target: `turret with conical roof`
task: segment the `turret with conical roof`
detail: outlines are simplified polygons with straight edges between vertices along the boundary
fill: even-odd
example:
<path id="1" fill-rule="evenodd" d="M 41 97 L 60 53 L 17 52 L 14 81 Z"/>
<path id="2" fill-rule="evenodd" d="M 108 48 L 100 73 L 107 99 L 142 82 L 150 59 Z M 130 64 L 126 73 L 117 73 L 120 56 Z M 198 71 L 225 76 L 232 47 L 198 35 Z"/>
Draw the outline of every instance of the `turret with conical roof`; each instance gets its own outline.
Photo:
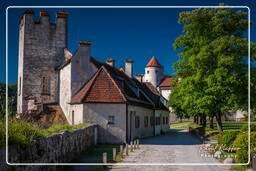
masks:
<path id="1" fill-rule="evenodd" d="M 145 82 L 150 82 L 156 87 L 158 86 L 160 82 L 163 77 L 163 65 L 162 67 L 154 56 L 153 56 L 146 66 L 145 69 L 144 83 Z"/>

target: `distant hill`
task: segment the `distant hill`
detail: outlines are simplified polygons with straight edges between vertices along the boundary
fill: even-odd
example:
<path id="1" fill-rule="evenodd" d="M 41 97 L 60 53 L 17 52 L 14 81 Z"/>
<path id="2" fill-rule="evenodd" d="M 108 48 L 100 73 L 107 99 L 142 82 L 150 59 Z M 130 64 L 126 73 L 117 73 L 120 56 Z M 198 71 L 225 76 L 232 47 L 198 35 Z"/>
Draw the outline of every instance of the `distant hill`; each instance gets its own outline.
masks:
<path id="1" fill-rule="evenodd" d="M 10 116 L 12 116 L 16 114 L 17 106 L 17 84 L 12 84 L 8 86 L 8 104 L 9 112 L 8 112 Z M 5 114 L 6 107 L 5 102 L 6 104 L 6 84 L 0 82 L 0 118 L 3 118 Z"/>

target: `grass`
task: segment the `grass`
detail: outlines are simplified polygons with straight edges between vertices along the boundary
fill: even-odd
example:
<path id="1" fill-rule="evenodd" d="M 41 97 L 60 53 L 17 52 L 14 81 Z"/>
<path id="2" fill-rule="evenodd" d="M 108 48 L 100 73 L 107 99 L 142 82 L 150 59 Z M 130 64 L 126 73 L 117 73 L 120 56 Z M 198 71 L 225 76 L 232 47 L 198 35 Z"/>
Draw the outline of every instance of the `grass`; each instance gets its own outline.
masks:
<path id="1" fill-rule="evenodd" d="M 189 127 L 195 128 L 200 126 L 198 125 L 197 124 L 190 121 L 186 121 L 184 122 L 177 123 L 173 123 L 169 126 L 173 129 L 187 129 Z"/>
<path id="2" fill-rule="evenodd" d="M 10 119 L 8 123 L 8 138 L 9 144 L 18 144 L 22 146 L 22 147 L 26 147 L 30 145 L 33 139 L 41 137 L 46 137 L 51 135 L 54 133 L 59 132 L 65 130 L 72 130 L 82 128 L 90 125 L 89 123 L 85 123 L 77 125 L 67 125 L 69 124 L 63 125 L 54 125 L 51 127 L 47 129 L 42 129 L 33 124 L 27 122 L 22 120 L 12 119 Z M 5 120 L 0 120 L 0 146 L 5 146 L 5 137 L 6 139 L 5 130 L 6 132 L 5 124 Z"/>
<path id="3" fill-rule="evenodd" d="M 106 152 L 107 152 L 107 161 L 108 163 L 112 163 L 121 162 L 122 160 L 122 158 L 119 149 L 120 146 L 118 145 L 96 145 L 92 147 L 91 147 L 85 152 L 70 162 L 71 163 L 102 163 L 103 153 Z M 84 170 L 86 170 L 93 171 L 100 170 L 104 171 L 110 169 L 100 165 L 94 165 L 92 166 L 82 166 Z M 70 171 L 74 170 L 74 166 L 67 166 L 63 168 L 62 167 L 61 171 L 72 170 Z M 117 155 L 115 160 L 113 160 L 113 148 L 116 148 Z"/>

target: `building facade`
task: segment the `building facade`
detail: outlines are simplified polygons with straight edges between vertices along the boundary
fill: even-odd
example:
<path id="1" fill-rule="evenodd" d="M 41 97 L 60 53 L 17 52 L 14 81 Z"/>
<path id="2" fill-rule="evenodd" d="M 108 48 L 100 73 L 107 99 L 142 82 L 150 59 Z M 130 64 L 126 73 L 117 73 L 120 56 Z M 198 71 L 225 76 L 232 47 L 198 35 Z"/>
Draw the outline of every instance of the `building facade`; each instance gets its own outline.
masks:
<path id="1" fill-rule="evenodd" d="M 91 56 L 91 51 L 92 43 L 87 41 L 80 41 L 77 50 L 73 53 L 68 50 L 67 45 L 67 23 L 68 13 L 59 11 L 56 15 L 56 23 L 50 23 L 50 14 L 44 11 L 40 13 L 40 21 L 34 22 L 34 12 L 28 9 L 22 17 L 20 21 L 19 40 L 19 58 L 18 91 L 17 108 L 19 113 L 34 115 L 44 111 L 45 106 L 50 105 L 56 105 L 61 111 L 69 124 L 78 124 L 88 122 L 97 124 L 99 129 L 98 136 L 99 143 L 126 143 L 136 138 L 140 138 L 144 137 L 157 135 L 168 131 L 169 127 L 169 110 L 164 104 L 163 98 L 156 86 L 161 83 L 163 70 L 162 66 L 156 66 L 154 60 L 151 62 L 154 66 L 147 65 L 146 72 L 150 72 L 143 79 L 148 79 L 147 84 L 143 81 L 138 81 L 133 74 L 133 61 L 129 59 L 125 61 L 125 68 L 116 69 L 114 59 L 107 59 L 106 62 L 100 62 Z M 53 114 L 49 111 L 48 115 Z"/>

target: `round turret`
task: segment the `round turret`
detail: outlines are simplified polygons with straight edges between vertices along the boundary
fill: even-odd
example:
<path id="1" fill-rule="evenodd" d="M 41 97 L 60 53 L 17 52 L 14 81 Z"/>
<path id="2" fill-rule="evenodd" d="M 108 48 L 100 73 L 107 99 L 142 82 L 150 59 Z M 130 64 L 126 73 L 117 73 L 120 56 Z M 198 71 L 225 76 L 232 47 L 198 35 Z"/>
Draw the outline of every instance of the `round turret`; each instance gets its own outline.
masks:
<path id="1" fill-rule="evenodd" d="M 151 82 L 152 85 L 156 87 L 158 86 L 163 76 L 163 68 L 159 63 L 155 57 L 153 56 L 146 66 L 145 69 L 144 83 L 145 82 Z"/>

